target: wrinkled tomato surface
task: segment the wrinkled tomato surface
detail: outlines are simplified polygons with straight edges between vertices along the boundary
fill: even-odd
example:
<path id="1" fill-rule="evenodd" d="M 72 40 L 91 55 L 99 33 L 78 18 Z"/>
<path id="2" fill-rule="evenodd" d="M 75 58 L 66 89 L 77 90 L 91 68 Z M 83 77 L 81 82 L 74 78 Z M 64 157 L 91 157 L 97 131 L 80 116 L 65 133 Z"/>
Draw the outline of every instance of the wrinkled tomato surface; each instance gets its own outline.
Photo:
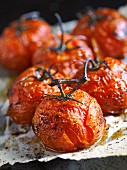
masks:
<path id="1" fill-rule="evenodd" d="M 105 59 L 105 63 L 104 61 L 97 70 L 88 70 L 88 73 L 89 81 L 80 85 L 79 88 L 86 91 L 87 92 L 92 96 L 96 98 L 96 99 L 100 105 L 104 114 L 112 113 L 113 114 L 117 114 L 124 113 L 124 112 L 127 108 L 127 65 L 124 63 L 116 59 L 110 58 L 109 57 Z M 79 71 L 75 77 L 79 78 L 83 76 L 83 70 L 81 71 Z M 70 86 L 74 86 L 73 84 Z"/>
<path id="2" fill-rule="evenodd" d="M 61 73 L 67 78 L 71 78 L 75 75 L 78 70 L 82 68 L 83 65 L 81 61 L 83 61 L 87 59 L 88 58 L 94 58 L 93 52 L 92 51 L 88 46 L 85 41 L 78 38 L 72 36 L 68 34 L 64 34 L 64 40 L 63 44 L 61 48 L 57 50 L 49 49 L 45 51 L 43 49 L 39 49 L 35 54 L 33 57 L 33 62 L 32 60 L 33 65 L 38 64 L 42 64 L 48 67 L 52 65 L 57 68 L 58 68 L 60 73 Z M 58 35 L 59 39 L 61 37 L 60 34 Z M 76 48 L 79 47 L 81 48 Z"/>
<path id="3" fill-rule="evenodd" d="M 95 42 L 96 40 L 96 45 L 102 56 L 107 57 L 121 58 L 125 57 L 125 56 L 127 52 L 127 19 L 120 14 L 117 10 L 113 9 L 104 8 L 100 8 L 100 9 L 90 12 L 90 11 L 81 18 L 75 27 L 72 32 L 73 35 L 84 35 L 88 38 L 88 42 L 92 47 L 93 45 L 92 44 L 93 38 Z M 97 49 L 94 49 L 94 51 L 97 51 Z"/>
<path id="4" fill-rule="evenodd" d="M 87 93 L 81 90 L 76 90 L 72 95 L 71 93 L 70 99 L 61 98 L 59 93 L 55 93 L 54 96 L 47 96 L 43 98 L 43 99 L 36 109 L 33 119 L 32 123 L 33 125 L 33 129 L 36 135 L 40 138 L 44 145 L 46 147 L 52 150 L 62 152 L 68 152 L 80 150 L 86 148 L 90 146 L 100 138 L 103 134 L 105 123 L 101 108 L 100 107 L 96 100 Z M 67 93 L 71 90 L 67 89 L 63 92 Z"/>
<path id="5" fill-rule="evenodd" d="M 51 83 L 51 79 L 47 76 L 42 80 L 40 80 L 36 79 L 36 70 L 39 68 L 45 68 L 41 65 L 37 65 L 28 69 L 19 75 L 15 81 L 10 88 L 9 93 L 9 100 L 10 106 L 8 110 L 8 114 L 12 117 L 15 122 L 21 124 L 31 124 L 32 119 L 34 111 L 37 105 L 41 101 L 43 96 L 46 94 L 51 94 L 59 90 L 57 86 L 54 86 L 52 87 L 47 84 Z M 57 72 L 54 76 L 54 78 L 59 78 L 64 77 L 59 73 Z M 50 70 L 52 74 L 56 72 L 52 69 Z"/>
<path id="6" fill-rule="evenodd" d="M 18 21 L 13 22 L 7 27 L 4 29 L 2 34 L 0 38 L 0 64 L 2 65 L 9 70 L 13 71 L 14 72 L 20 72 L 32 65 L 31 64 L 32 56 L 37 49 L 38 48 L 42 46 L 46 48 L 47 47 L 52 46 L 56 43 L 52 34 L 51 27 L 46 21 L 39 19 L 35 19 L 27 20 L 23 19 Z"/>

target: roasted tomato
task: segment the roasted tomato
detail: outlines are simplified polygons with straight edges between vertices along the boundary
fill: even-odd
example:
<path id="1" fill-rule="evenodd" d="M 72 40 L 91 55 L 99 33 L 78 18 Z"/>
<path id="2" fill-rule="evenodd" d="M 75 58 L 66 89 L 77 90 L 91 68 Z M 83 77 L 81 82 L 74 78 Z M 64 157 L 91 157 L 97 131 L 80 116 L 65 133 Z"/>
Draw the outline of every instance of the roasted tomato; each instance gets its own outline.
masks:
<path id="1" fill-rule="evenodd" d="M 62 35 L 58 34 L 60 40 L 63 35 L 63 38 L 60 43 L 60 45 L 55 47 L 56 48 L 51 48 L 45 51 L 43 49 L 39 49 L 35 54 L 33 57 L 33 65 L 38 64 L 42 64 L 48 67 L 51 65 L 53 65 L 60 70 L 58 71 L 65 75 L 65 77 L 70 78 L 74 76 L 77 71 L 81 68 L 82 68 L 82 63 L 77 60 L 83 61 L 87 59 L 88 58 L 94 58 L 94 56 L 91 49 L 87 46 L 86 42 L 84 41 L 85 37 L 82 36 L 78 37 L 74 37 L 68 34 L 66 34 Z"/>
<path id="2" fill-rule="evenodd" d="M 44 67 L 41 66 L 43 65 L 38 65 L 34 67 L 32 67 L 30 68 L 25 71 L 19 75 L 15 82 L 14 82 L 10 88 L 9 93 L 9 98 L 10 106 L 8 110 L 8 114 L 12 117 L 15 122 L 21 124 L 31 124 L 32 117 L 35 109 L 37 105 L 42 99 L 42 97 L 46 94 L 51 94 L 54 92 L 58 91 L 58 87 L 56 86 L 51 87 L 51 86 L 47 85 L 50 84 L 51 80 L 46 73 L 43 72 Z M 57 72 L 53 69 L 49 69 L 50 74 L 54 74 L 54 78 L 62 78 L 63 76 L 59 73 L 54 73 Z"/>
<path id="3" fill-rule="evenodd" d="M 79 21 L 74 29 L 73 28 L 72 34 L 75 35 L 85 35 L 88 39 L 88 43 L 93 47 L 95 52 L 98 55 L 97 47 L 101 54 L 101 56 L 108 57 L 121 58 L 125 57 L 125 56 L 127 52 L 127 19 L 120 14 L 119 12 L 114 9 L 102 8 L 99 9 L 94 11 L 88 10 L 88 13 L 83 16 Z M 96 46 L 95 44 L 96 41 Z"/>
<path id="4" fill-rule="evenodd" d="M 40 104 L 38 105 L 34 114 L 33 121 L 32 120 L 33 129 L 35 133 L 41 140 L 45 147 L 46 147 L 52 150 L 62 152 L 70 152 L 80 150 L 86 148 L 90 146 L 102 137 L 104 129 L 105 121 L 100 107 L 96 100 L 87 93 L 81 90 L 77 90 L 67 98 L 62 97 L 61 98 L 60 93 L 55 93 L 54 95 L 44 97 Z M 67 94 L 70 90 L 68 87 L 67 89 L 63 91 Z"/>
<path id="5" fill-rule="evenodd" d="M 20 72 L 29 67 L 30 65 L 31 67 L 31 59 L 33 54 L 37 49 L 38 48 L 42 46 L 46 48 L 47 47 L 52 46 L 56 43 L 52 34 L 51 27 L 47 22 L 39 18 L 27 18 L 27 16 L 23 15 L 18 21 L 12 22 L 9 26 L 4 29 L 2 34 L 0 38 L 0 64 L 2 65 L 9 70 L 16 72 Z"/>
<path id="6" fill-rule="evenodd" d="M 116 59 L 111 58 L 107 57 L 104 62 L 100 63 L 99 67 L 96 69 L 92 70 L 88 70 L 88 76 L 89 80 L 82 84 L 80 84 L 79 89 L 85 90 L 87 92 L 92 96 L 96 98 L 101 107 L 103 112 L 105 115 L 110 113 L 113 114 L 117 114 L 124 113 L 124 112 L 127 108 L 127 65 L 124 63 Z M 84 73 L 84 70 L 80 71 L 79 71 L 75 77 L 76 78 L 82 77 Z M 71 84 L 72 87 L 75 85 Z"/>

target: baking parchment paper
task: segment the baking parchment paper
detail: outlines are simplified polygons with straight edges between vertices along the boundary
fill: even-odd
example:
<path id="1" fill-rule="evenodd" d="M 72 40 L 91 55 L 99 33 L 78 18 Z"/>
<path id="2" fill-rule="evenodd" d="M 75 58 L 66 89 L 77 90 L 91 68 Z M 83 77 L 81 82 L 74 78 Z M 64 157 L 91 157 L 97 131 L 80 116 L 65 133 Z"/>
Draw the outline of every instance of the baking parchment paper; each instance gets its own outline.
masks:
<path id="1" fill-rule="evenodd" d="M 12 122 L 8 116 L 5 116 L 7 112 L 8 104 L 9 106 L 8 100 L 6 97 L 7 90 L 9 87 L 15 76 L 9 76 L 8 72 L 7 72 L 2 68 L 0 68 L 0 166 L 4 165 L 4 164 L 8 163 L 12 165 L 15 163 L 19 162 L 20 163 L 24 163 L 35 160 L 41 161 L 45 161 L 46 162 L 54 159 L 58 157 L 64 159 L 77 160 L 95 158 L 99 158 L 111 156 L 122 156 L 127 155 L 127 116 L 126 114 L 119 116 L 107 116 L 106 119 L 106 126 L 104 135 L 102 139 L 89 148 L 78 152 L 68 153 L 60 153 L 52 152 L 46 149 L 41 145 L 39 140 L 34 134 L 32 130 L 29 126 L 24 127 L 17 125 L 13 122 Z M 64 23 L 64 29 L 65 31 L 69 31 L 75 25 L 76 21 L 72 21 L 70 22 Z M 119 9 L 121 13 L 127 16 L 127 7 L 125 6 Z M 56 32 L 59 30 L 58 26 L 54 26 L 53 30 Z"/>

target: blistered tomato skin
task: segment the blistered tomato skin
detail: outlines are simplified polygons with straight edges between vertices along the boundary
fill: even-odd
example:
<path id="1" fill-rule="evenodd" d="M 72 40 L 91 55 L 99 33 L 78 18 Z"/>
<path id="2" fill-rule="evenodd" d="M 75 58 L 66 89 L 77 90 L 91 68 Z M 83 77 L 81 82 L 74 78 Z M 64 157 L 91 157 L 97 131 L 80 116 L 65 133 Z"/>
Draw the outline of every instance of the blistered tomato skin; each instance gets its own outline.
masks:
<path id="1" fill-rule="evenodd" d="M 94 58 L 93 52 L 92 51 L 88 46 L 85 41 L 78 38 L 74 38 L 74 37 L 68 34 L 64 34 L 64 40 L 63 44 L 65 45 L 66 43 L 66 48 L 68 49 L 63 50 L 63 48 L 60 49 L 60 51 L 57 51 L 50 49 L 46 51 L 45 51 L 42 49 L 37 50 L 37 51 L 33 57 L 32 63 L 33 65 L 38 64 L 42 64 L 47 67 L 54 65 L 54 67 L 58 68 L 60 73 L 61 73 L 67 78 L 71 78 L 75 75 L 78 70 L 82 68 L 83 65 L 81 61 L 83 61 L 89 58 Z M 80 48 L 76 48 L 79 47 L 80 45 Z M 60 37 L 60 35 L 57 36 Z M 69 43 L 66 42 L 69 41 Z"/>
<path id="2" fill-rule="evenodd" d="M 16 21 L 11 23 L 9 26 L 4 29 L 2 34 L 0 38 L 0 64 L 7 69 L 14 72 L 20 72 L 31 66 L 31 64 L 32 56 L 37 49 L 42 46 L 45 48 L 52 46 L 56 43 L 52 34 L 51 27 L 46 21 L 39 19 L 35 19 L 27 20 L 23 19 L 23 20 Z"/>
<path id="3" fill-rule="evenodd" d="M 89 13 L 85 14 L 80 20 L 75 27 L 72 32 L 73 35 L 84 35 L 88 38 L 88 42 L 91 46 L 91 39 L 92 41 L 93 37 L 98 45 L 99 49 L 102 54 L 102 56 L 106 57 L 121 58 L 125 57 L 125 56 L 127 52 L 127 19 L 124 17 L 117 11 L 113 9 L 103 8 L 93 11 L 96 18 L 96 20 L 93 25 L 89 24 L 92 22 Z"/>
<path id="4" fill-rule="evenodd" d="M 96 101 L 95 99 L 85 92 L 81 90 L 77 90 L 72 95 L 73 99 L 78 100 L 79 102 L 72 100 L 63 100 L 59 98 L 52 96 L 47 96 L 43 98 L 43 99 L 36 109 L 33 119 L 32 123 L 34 132 L 41 140 L 45 147 L 58 152 L 68 152 L 77 151 L 86 148 L 90 146 L 94 143 L 100 138 L 102 137 L 105 124 L 105 122 L 101 109 L 99 105 Z M 59 95 L 58 93 L 55 95 Z"/>
<path id="5" fill-rule="evenodd" d="M 100 105 L 104 114 L 119 114 L 124 113 L 124 112 L 127 108 L 127 65 L 116 59 L 110 58 L 106 58 L 105 61 L 106 64 L 101 64 L 100 68 L 98 70 L 92 71 L 89 70 L 88 73 L 89 81 L 85 83 L 80 85 L 79 88 L 86 91 L 87 92 L 92 96 L 96 98 L 96 99 Z M 77 73 L 76 77 L 80 77 L 83 75 L 83 71 L 81 71 Z"/>
<path id="6" fill-rule="evenodd" d="M 10 88 L 9 93 L 9 100 L 10 106 L 8 110 L 8 113 L 16 123 L 21 124 L 31 124 L 34 111 L 37 105 L 37 104 L 41 102 L 42 98 L 45 94 L 51 94 L 59 90 L 57 86 L 54 86 L 52 87 L 48 85 L 51 81 L 50 79 L 45 80 L 45 79 L 42 81 L 38 80 L 32 76 L 36 76 L 36 74 L 35 73 L 38 68 L 44 68 L 43 66 L 39 65 L 37 66 L 35 66 L 28 69 L 19 75 L 16 80 L 12 85 Z M 55 78 L 60 78 L 64 77 L 59 73 L 56 73 L 54 77 Z M 50 72 L 54 72 L 53 70 Z"/>

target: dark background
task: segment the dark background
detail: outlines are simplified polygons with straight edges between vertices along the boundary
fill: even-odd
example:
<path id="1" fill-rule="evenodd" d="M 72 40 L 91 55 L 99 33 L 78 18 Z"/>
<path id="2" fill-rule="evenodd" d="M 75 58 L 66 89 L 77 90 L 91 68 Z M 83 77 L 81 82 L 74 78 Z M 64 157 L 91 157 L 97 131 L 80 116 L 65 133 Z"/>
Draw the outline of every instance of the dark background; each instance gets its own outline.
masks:
<path id="1" fill-rule="evenodd" d="M 92 6 L 93 8 L 102 7 L 106 7 L 117 8 L 122 5 L 125 5 L 127 2 L 127 0 L 0 0 L 0 33 L 1 33 L 4 27 L 8 25 L 8 23 L 12 21 L 13 20 L 17 19 L 24 13 L 37 10 L 41 12 L 41 16 L 51 24 L 57 23 L 56 22 L 56 18 L 54 17 L 54 13 L 57 12 L 61 15 L 63 21 L 68 21 L 76 18 L 76 13 L 83 10 L 87 6 Z"/>

